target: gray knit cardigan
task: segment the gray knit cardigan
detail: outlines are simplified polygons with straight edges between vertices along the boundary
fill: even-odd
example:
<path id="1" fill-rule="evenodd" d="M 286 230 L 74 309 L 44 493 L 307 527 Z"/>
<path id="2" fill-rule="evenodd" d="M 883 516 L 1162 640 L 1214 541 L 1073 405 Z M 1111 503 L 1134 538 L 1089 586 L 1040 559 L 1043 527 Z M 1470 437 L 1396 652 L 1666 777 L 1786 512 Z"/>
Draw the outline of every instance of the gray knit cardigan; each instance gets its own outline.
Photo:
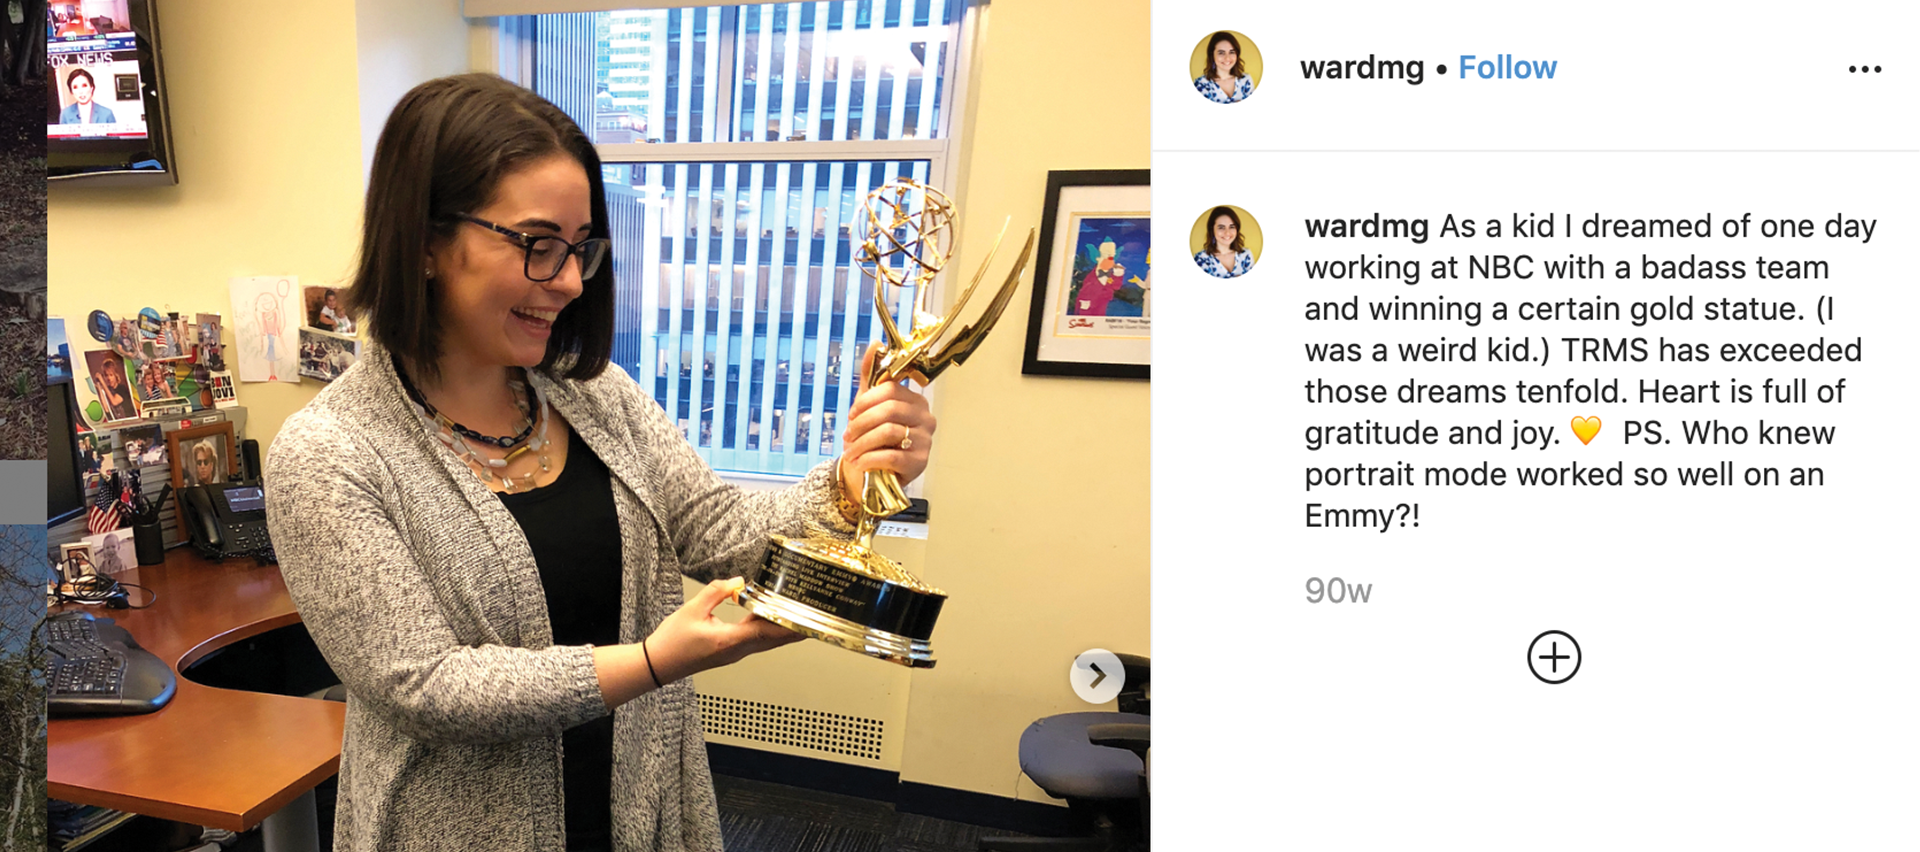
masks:
<path id="1" fill-rule="evenodd" d="M 322 653 L 348 689 L 334 849 L 358 852 L 421 850 L 560 850 L 564 842 L 560 732 L 606 713 L 588 646 L 552 646 L 550 623 L 536 562 L 514 517 L 471 471 L 431 436 L 410 407 L 387 352 L 372 344 L 361 361 L 285 422 L 267 456 L 265 476 L 268 522 L 289 592 Z M 637 642 L 683 603 L 681 573 L 700 581 L 739 575 L 759 556 L 769 533 L 851 532 L 834 508 L 832 463 L 820 464 L 795 486 L 778 492 L 744 492 L 722 482 L 699 458 L 656 403 L 617 368 L 586 381 L 533 379 L 611 471 L 622 535 L 621 642 Z M 722 843 L 693 684 L 682 679 L 615 710 L 612 813 L 615 850 L 719 850 Z"/>

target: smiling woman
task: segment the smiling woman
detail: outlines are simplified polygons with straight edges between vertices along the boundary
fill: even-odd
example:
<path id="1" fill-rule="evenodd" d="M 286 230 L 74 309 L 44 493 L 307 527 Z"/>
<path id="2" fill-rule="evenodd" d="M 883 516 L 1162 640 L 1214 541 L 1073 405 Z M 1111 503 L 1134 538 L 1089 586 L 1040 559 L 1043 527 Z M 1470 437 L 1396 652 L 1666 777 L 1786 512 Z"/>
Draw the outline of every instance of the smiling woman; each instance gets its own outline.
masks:
<path id="1" fill-rule="evenodd" d="M 747 493 L 723 483 L 625 372 L 607 369 L 612 333 L 612 276 L 601 165 L 587 136 L 554 105 L 495 76 L 466 75 L 427 82 L 403 97 L 380 136 L 369 181 L 360 264 L 347 298 L 371 339 L 360 359 L 282 428 L 266 459 L 267 515 L 287 586 L 316 642 L 350 693 L 335 848 L 718 849 L 720 836 L 690 675 L 798 640 L 797 634 L 752 616 L 730 624 L 711 615 L 761 556 L 769 535 L 851 534 L 848 512 L 866 470 L 889 469 L 909 480 L 924 470 L 935 423 L 922 396 L 895 383 L 862 390 L 848 414 L 846 452 L 784 491 Z M 679 573 L 711 583 L 684 602 Z"/>
<path id="2" fill-rule="evenodd" d="M 1206 273 L 1217 278 L 1231 278 L 1246 274 L 1252 269 L 1258 250 L 1246 224 L 1251 222 L 1251 217 L 1243 217 L 1244 210 L 1228 205 L 1212 207 L 1196 224 L 1194 236 L 1195 262 Z"/>
<path id="3" fill-rule="evenodd" d="M 1210 102 L 1225 104 L 1238 103 L 1250 97 L 1257 80 L 1257 52 L 1243 36 L 1233 31 L 1218 31 L 1207 37 L 1195 51 L 1199 73 L 1194 80 L 1195 89 Z"/>
<path id="4" fill-rule="evenodd" d="M 557 152 L 509 174 L 496 187 L 493 200 L 475 214 L 459 213 L 452 218 L 469 226 L 430 243 L 425 275 L 438 278 L 445 326 L 451 333 L 443 340 L 442 360 L 456 370 L 470 365 L 537 364 L 544 360 L 560 311 L 582 295 L 584 281 L 593 277 L 606 253 L 607 238 L 591 236 L 591 187 L 580 160 Z M 512 221 L 512 228 L 493 223 L 492 217 Z M 569 271 L 568 258 L 578 258 L 578 268 Z M 577 247 L 561 234 L 582 240 Z"/>

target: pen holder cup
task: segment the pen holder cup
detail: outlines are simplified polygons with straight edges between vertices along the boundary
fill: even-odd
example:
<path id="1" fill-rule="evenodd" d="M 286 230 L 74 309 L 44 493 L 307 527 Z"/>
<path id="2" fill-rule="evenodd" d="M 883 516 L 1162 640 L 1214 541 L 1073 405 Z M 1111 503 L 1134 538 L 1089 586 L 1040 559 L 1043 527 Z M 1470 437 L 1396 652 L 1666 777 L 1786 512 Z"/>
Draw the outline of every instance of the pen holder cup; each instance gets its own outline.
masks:
<path id="1" fill-rule="evenodd" d="M 136 557 L 139 565 L 150 565 L 159 564 L 165 561 L 165 550 L 160 523 L 133 525 L 134 540 Z"/>

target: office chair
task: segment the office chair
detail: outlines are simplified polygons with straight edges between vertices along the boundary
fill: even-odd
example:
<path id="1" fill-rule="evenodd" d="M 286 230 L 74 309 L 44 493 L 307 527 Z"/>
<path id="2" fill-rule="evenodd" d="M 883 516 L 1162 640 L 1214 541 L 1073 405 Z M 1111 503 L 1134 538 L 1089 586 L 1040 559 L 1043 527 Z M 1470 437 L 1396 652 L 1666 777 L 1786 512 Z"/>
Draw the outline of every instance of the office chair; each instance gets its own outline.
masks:
<path id="1" fill-rule="evenodd" d="M 1021 852 L 1025 850 L 1057 852 L 1131 852 L 1148 849 L 1150 713 L 1150 659 L 1145 657 L 1118 653 L 1124 669 L 1125 685 L 1117 700 L 1118 712 L 1084 712 L 1049 716 L 1032 723 L 1021 736 L 1018 753 L 1022 771 L 1050 796 L 1067 800 L 1071 819 L 1083 834 L 1075 837 L 985 838 L 978 843 L 980 852 Z"/>

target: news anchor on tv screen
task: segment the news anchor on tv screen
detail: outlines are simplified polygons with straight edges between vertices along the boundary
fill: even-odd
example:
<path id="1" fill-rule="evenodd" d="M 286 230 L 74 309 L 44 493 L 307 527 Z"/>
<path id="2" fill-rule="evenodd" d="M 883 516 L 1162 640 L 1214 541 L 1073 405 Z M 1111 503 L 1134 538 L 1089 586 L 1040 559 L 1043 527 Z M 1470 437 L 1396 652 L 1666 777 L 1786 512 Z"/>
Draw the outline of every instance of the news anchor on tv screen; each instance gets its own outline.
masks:
<path id="1" fill-rule="evenodd" d="M 66 84 L 75 101 L 61 110 L 60 124 L 94 124 L 115 123 L 117 119 L 111 109 L 94 102 L 95 83 L 92 74 L 82 67 L 68 74 Z"/>

